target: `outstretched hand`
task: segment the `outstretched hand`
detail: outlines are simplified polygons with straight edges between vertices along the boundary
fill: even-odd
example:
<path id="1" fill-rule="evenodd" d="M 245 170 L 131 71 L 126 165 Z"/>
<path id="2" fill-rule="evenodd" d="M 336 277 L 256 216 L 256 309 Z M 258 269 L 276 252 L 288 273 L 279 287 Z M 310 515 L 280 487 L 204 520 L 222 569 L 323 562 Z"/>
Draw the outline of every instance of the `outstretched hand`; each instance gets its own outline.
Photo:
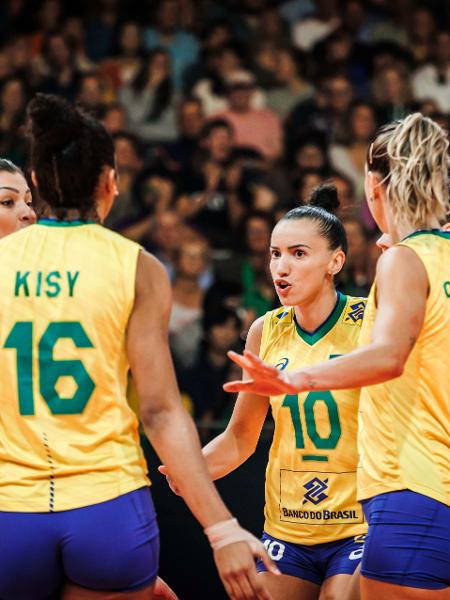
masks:
<path id="1" fill-rule="evenodd" d="M 296 393 L 299 391 L 288 379 L 287 374 L 272 366 L 266 364 L 257 356 L 248 350 L 244 350 L 244 354 L 241 355 L 232 351 L 228 351 L 228 357 L 250 375 L 250 379 L 229 382 L 224 384 L 223 389 L 228 392 L 249 392 L 266 396 L 274 396 L 284 394 Z"/>

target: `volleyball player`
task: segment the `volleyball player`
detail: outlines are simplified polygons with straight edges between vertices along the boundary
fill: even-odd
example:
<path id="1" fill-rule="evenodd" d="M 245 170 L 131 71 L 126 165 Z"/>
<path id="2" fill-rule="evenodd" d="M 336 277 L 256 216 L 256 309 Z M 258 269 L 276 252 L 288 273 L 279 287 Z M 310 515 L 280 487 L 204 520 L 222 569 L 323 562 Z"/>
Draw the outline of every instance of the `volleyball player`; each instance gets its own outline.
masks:
<path id="1" fill-rule="evenodd" d="M 232 417 L 225 431 L 202 449 L 213 480 L 223 477 L 243 463 L 255 450 L 269 406 L 276 424 L 266 474 L 266 500 L 263 542 L 283 575 L 275 577 L 260 564 L 261 577 L 276 600 L 315 600 L 320 597 L 332 600 L 346 599 L 351 577 L 362 556 L 366 526 L 361 506 L 356 500 L 356 476 L 357 454 L 356 443 L 359 390 L 346 390 L 297 395 L 272 394 L 261 397 L 246 393 L 239 394 Z M 330 212 L 339 206 L 335 187 L 326 185 L 314 190 L 309 205 L 290 210 L 276 225 L 271 235 L 270 264 L 271 273 L 282 307 L 269 312 L 254 323 L 249 332 L 246 346 L 285 373 L 324 360 L 332 361 L 356 348 L 365 307 L 365 299 L 344 296 L 335 290 L 334 279 L 344 265 L 347 249 L 345 229 L 337 217 Z M 162 473 L 170 472 L 163 466 Z"/>
<path id="2" fill-rule="evenodd" d="M 449 162 L 447 134 L 432 120 L 416 113 L 381 128 L 369 148 L 366 169 L 366 193 L 371 211 L 380 229 L 389 234 L 394 245 L 380 258 L 361 334 L 361 348 L 335 360 L 286 374 L 264 363 L 252 353 L 233 357 L 245 370 L 250 380 L 227 384 L 227 391 L 245 391 L 265 395 L 369 386 L 362 390 L 359 430 L 360 463 L 358 477 L 358 495 L 363 504 L 369 527 L 362 564 L 361 591 L 363 600 L 388 599 L 447 600 L 450 596 L 450 381 L 448 374 L 450 346 L 450 234 L 439 229 L 449 210 L 448 170 Z"/>
<path id="3" fill-rule="evenodd" d="M 239 527 L 221 501 L 205 470 L 195 429 L 180 402 L 167 345 L 167 322 L 170 309 L 170 288 L 163 267 L 137 245 L 101 227 L 117 193 L 113 141 L 99 123 L 59 98 L 39 94 L 29 105 L 31 128 L 31 162 L 34 182 L 48 210 L 46 219 L 0 241 L 0 340 L 2 409 L 0 413 L 0 597 L 4 600 L 40 600 L 60 597 L 66 599 L 152 599 L 158 564 L 158 532 L 135 417 L 126 402 L 125 389 L 129 364 L 138 388 L 143 426 L 156 450 L 169 465 L 189 507 L 202 524 L 212 544 L 218 569 L 229 595 L 234 598 L 270 598 L 257 579 L 252 556 L 260 556 L 272 568 L 259 541 Z"/>
<path id="4" fill-rule="evenodd" d="M 35 223 L 36 217 L 32 204 L 32 197 L 30 188 L 21 169 L 13 163 L 7 159 L 0 158 L 0 239 L 31 224 Z"/>

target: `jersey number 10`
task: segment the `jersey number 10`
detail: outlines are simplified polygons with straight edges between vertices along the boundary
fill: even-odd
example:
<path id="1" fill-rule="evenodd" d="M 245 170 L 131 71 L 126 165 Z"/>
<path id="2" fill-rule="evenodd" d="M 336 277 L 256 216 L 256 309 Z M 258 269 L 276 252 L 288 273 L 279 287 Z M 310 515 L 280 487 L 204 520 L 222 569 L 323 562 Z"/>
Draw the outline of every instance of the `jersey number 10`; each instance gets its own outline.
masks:
<path id="1" fill-rule="evenodd" d="M 62 338 L 71 339 L 77 348 L 92 348 L 93 344 L 79 322 L 51 322 L 38 342 L 39 389 L 52 414 L 65 415 L 82 413 L 95 387 L 94 383 L 83 364 L 80 360 L 54 360 L 53 351 L 56 344 Z M 19 410 L 21 415 L 28 416 L 35 414 L 35 405 L 33 389 L 33 322 L 17 322 L 12 329 L 5 342 L 4 347 L 17 350 L 17 367 Z M 59 377 L 72 377 L 78 388 L 71 398 L 62 398 L 58 393 L 56 387 Z"/>
<path id="2" fill-rule="evenodd" d="M 306 425 L 306 431 L 309 438 L 317 450 L 330 450 L 336 448 L 342 433 L 337 404 L 330 391 L 323 391 L 321 392 L 312 392 L 308 393 L 303 403 L 304 418 Z M 296 449 L 305 449 L 304 437 L 300 412 L 300 405 L 298 395 L 286 395 L 281 406 L 289 408 L 295 433 L 296 445 Z M 329 436 L 322 437 L 317 430 L 314 408 L 317 402 L 324 402 L 328 413 L 330 428 Z M 302 460 L 309 460 L 328 461 L 327 455 L 304 455 Z"/>

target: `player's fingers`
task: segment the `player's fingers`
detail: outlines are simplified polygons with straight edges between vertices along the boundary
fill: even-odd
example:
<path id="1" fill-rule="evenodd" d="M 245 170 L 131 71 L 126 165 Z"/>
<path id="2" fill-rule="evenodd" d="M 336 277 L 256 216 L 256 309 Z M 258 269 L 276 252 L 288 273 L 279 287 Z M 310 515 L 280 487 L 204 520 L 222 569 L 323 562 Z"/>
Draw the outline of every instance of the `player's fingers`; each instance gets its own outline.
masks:
<path id="1" fill-rule="evenodd" d="M 251 370 L 253 365 L 252 364 L 246 357 L 233 351 L 228 351 L 227 354 L 228 357 L 245 371 L 249 371 Z"/>
<path id="2" fill-rule="evenodd" d="M 260 558 L 268 571 L 276 575 L 280 575 L 281 573 L 273 561 L 269 557 L 266 552 L 264 547 L 262 544 L 258 544 L 258 546 L 254 548 L 253 552 L 254 552 L 255 557 Z"/>
<path id="3" fill-rule="evenodd" d="M 232 600 L 238 600 L 239 598 L 238 592 L 234 581 L 233 581 L 227 577 L 223 577 L 225 578 L 222 578 L 222 583 L 223 583 L 228 596 Z"/>
<path id="4" fill-rule="evenodd" d="M 273 600 L 273 598 L 269 592 L 265 588 L 261 577 L 254 573 L 251 577 L 250 582 L 252 587 L 253 593 L 252 597 L 258 600 Z"/>
<path id="5" fill-rule="evenodd" d="M 236 582 L 236 584 L 239 588 L 241 595 L 242 600 L 255 600 L 255 595 L 253 587 L 250 582 L 246 571 L 243 571 Z M 251 567 L 253 571 L 255 568 L 252 562 Z"/>
<path id="6" fill-rule="evenodd" d="M 237 381 L 228 382 L 223 385 L 224 391 L 232 393 L 236 392 L 247 391 L 251 391 L 254 381 L 252 380 L 240 381 L 242 380 L 235 380 Z"/>
<path id="7" fill-rule="evenodd" d="M 270 365 L 265 364 L 257 355 L 248 350 L 244 350 L 244 358 L 248 360 L 249 365 L 259 373 L 257 374 L 272 376 L 276 375 L 280 372 L 276 368 Z"/>

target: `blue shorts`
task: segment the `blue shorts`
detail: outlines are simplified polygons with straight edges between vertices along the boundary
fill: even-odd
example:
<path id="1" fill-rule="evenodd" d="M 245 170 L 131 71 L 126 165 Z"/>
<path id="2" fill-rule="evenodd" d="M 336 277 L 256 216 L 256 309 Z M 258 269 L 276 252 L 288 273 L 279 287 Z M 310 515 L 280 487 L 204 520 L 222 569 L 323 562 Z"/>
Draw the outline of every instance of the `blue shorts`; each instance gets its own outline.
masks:
<path id="1" fill-rule="evenodd" d="M 329 577 L 339 574 L 352 574 L 360 562 L 364 549 L 365 535 L 355 536 L 334 542 L 311 545 L 303 545 L 286 542 L 273 537 L 264 532 L 262 538 L 263 543 L 270 557 L 276 564 L 282 574 L 293 576 L 320 585 Z M 257 570 L 261 572 L 267 570 L 261 560 L 257 561 Z"/>
<path id="2" fill-rule="evenodd" d="M 450 586 L 450 507 L 431 498 L 408 490 L 402 490 L 379 495 L 363 502 L 363 508 L 369 526 L 361 572 L 365 577 L 402 586 L 426 589 L 443 589 Z"/>
<path id="3" fill-rule="evenodd" d="M 0 599 L 5 600 L 49 600 L 58 597 L 65 580 L 86 588 L 104 591 L 126 592 L 146 587 L 156 579 L 159 559 L 159 535 L 154 508 L 149 488 L 145 487 L 109 501 L 77 509 L 52 513 L 32 513 L 0 512 Z"/>

